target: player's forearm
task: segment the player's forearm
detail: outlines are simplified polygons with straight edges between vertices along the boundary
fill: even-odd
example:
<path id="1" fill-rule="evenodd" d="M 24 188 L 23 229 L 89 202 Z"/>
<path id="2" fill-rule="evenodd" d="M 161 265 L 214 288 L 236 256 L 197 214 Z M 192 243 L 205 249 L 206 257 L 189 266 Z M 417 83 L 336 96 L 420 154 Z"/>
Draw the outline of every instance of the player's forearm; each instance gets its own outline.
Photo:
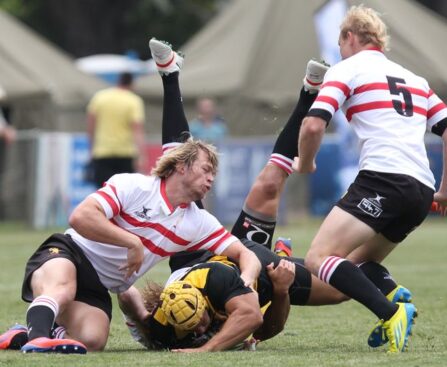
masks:
<path id="1" fill-rule="evenodd" d="M 253 286 L 256 280 L 259 276 L 261 268 L 261 264 L 259 260 L 253 252 L 249 250 L 242 252 L 239 261 L 239 266 L 241 270 L 241 277 L 244 281 L 246 286 L 254 287 Z"/>
<path id="2" fill-rule="evenodd" d="M 272 338 L 283 330 L 289 314 L 290 308 L 290 299 L 288 293 L 284 293 L 280 294 L 274 294 L 272 300 L 271 304 L 267 310 L 264 316 L 264 321 L 261 327 L 254 332 L 253 337 L 258 340 L 266 340 Z"/>
<path id="3" fill-rule="evenodd" d="M 321 144 L 324 134 L 325 129 L 324 126 L 324 121 L 318 118 L 310 117 L 306 117 L 303 121 L 298 140 L 299 161 L 299 165 L 300 171 L 305 172 L 311 172 L 314 162 L 316 156 Z"/>
<path id="4" fill-rule="evenodd" d="M 236 310 L 228 318 L 223 325 L 222 329 L 200 348 L 204 351 L 219 351 L 226 350 L 234 346 L 243 341 L 259 327 L 262 322 L 262 318 L 260 318 L 256 312 L 246 312 L 242 310 Z"/>
<path id="5" fill-rule="evenodd" d="M 135 286 L 131 286 L 128 290 L 117 295 L 119 305 L 124 314 L 125 314 L 131 318 L 137 323 L 141 324 L 145 324 L 147 320 L 150 315 L 146 309 L 140 292 Z"/>
<path id="6" fill-rule="evenodd" d="M 69 222 L 72 228 L 76 230 L 79 234 L 88 239 L 93 241 L 116 245 L 116 246 L 125 247 L 129 249 L 137 246 L 141 246 L 141 241 L 137 236 L 111 223 L 109 220 L 97 205 L 95 205 L 95 199 L 91 198 L 87 198 L 74 210 L 69 219 Z"/>

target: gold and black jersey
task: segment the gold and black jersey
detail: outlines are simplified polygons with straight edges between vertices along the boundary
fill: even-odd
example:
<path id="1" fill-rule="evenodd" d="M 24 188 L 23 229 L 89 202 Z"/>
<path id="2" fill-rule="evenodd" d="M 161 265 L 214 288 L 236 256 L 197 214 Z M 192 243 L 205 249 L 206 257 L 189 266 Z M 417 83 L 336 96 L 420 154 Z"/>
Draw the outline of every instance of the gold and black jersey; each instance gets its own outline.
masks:
<path id="1" fill-rule="evenodd" d="M 176 255 L 174 261 L 171 256 L 170 264 L 172 272 L 184 267 L 193 267 L 183 278 L 192 282 L 196 287 L 200 289 L 206 298 L 213 313 L 225 313 L 225 303 L 233 297 L 250 292 L 249 288 L 245 287 L 240 277 L 240 271 L 233 261 L 224 256 L 215 256 L 212 252 L 202 251 L 198 253 L 192 253 L 183 252 Z M 176 348 L 189 347 L 193 345 L 200 346 L 196 344 L 197 340 L 192 333 L 179 332 L 169 325 L 161 310 L 156 310 L 150 324 L 151 330 L 154 337 L 154 341 L 159 343 L 160 348 Z M 242 240 L 243 244 L 253 252 L 261 262 L 262 268 L 256 286 L 261 308 L 271 302 L 273 291 L 273 286 L 265 267 L 271 263 L 277 266 L 281 258 L 267 248 L 252 241 Z M 311 286 L 311 276 L 309 272 L 302 264 L 302 259 L 287 258 L 296 264 L 295 279 L 289 290 L 290 301 L 291 305 L 305 305 L 309 297 Z"/>
<path id="2" fill-rule="evenodd" d="M 181 280 L 186 280 L 199 289 L 206 299 L 211 317 L 218 313 L 221 317 L 226 315 L 225 308 L 225 304 L 234 297 L 252 292 L 250 288 L 246 287 L 240 277 L 239 269 L 232 263 L 223 257 L 209 258 L 209 262 L 198 264 L 192 267 Z M 150 321 L 151 337 L 155 345 L 168 349 L 185 347 L 192 337 L 188 333 L 177 330 L 169 324 L 164 314 L 160 309 L 156 309 Z"/>

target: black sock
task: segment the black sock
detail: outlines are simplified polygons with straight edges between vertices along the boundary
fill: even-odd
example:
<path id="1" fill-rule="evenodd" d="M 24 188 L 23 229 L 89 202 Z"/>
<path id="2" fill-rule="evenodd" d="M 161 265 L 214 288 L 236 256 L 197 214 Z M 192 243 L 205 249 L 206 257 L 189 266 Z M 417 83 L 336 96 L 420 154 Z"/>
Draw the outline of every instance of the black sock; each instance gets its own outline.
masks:
<path id="1" fill-rule="evenodd" d="M 398 306 L 389 302 L 385 296 L 377 288 L 364 274 L 359 268 L 349 261 L 332 256 L 326 259 L 320 267 L 319 277 L 346 295 L 358 301 L 372 311 L 379 319 L 388 320 L 397 311 Z M 334 271 L 330 268 L 335 266 Z M 332 270 L 332 274 L 327 274 Z M 341 263 L 337 261 L 342 260 Z"/>
<path id="2" fill-rule="evenodd" d="M 282 130 L 277 139 L 274 147 L 273 152 L 287 157 L 293 160 L 295 156 L 298 156 L 297 144 L 299 131 L 303 120 L 309 110 L 317 95 L 318 94 L 310 94 L 302 88 L 298 102 L 288 121 Z"/>
<path id="3" fill-rule="evenodd" d="M 175 142 L 182 142 L 190 137 L 189 126 L 184 112 L 182 98 L 180 90 L 178 77 L 180 73 L 176 72 L 162 77 L 163 87 L 164 92 L 163 103 L 162 132 L 162 145 Z"/>
<path id="4" fill-rule="evenodd" d="M 51 329 L 53 325 L 55 318 L 55 314 L 51 308 L 43 305 L 38 305 L 29 308 L 26 315 L 26 318 L 28 330 L 28 335 L 29 341 L 39 337 L 45 337 L 49 338 Z"/>
<path id="5" fill-rule="evenodd" d="M 366 276 L 369 280 L 375 284 L 376 286 L 385 296 L 395 289 L 397 286 L 396 282 L 394 281 L 389 272 L 384 266 L 378 263 L 374 262 L 367 262 L 360 265 L 359 268 Z"/>
<path id="6" fill-rule="evenodd" d="M 252 212 L 249 214 L 245 211 L 249 210 L 244 207 L 234 225 L 231 232 L 235 236 L 240 239 L 246 239 L 254 241 L 270 249 L 272 245 L 272 239 L 276 224 L 276 220 L 273 218 L 262 218 L 262 215 L 257 215 Z"/>

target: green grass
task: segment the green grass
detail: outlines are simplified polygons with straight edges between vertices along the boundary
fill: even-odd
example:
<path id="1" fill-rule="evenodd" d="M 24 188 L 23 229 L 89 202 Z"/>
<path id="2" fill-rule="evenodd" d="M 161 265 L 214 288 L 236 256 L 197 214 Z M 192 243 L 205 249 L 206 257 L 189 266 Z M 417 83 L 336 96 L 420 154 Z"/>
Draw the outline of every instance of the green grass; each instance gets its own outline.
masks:
<path id="1" fill-rule="evenodd" d="M 143 350 L 130 338 L 115 302 L 111 332 L 106 351 L 101 353 L 90 353 L 85 356 L 61 355 L 23 355 L 15 351 L 1 351 L 0 356 L 0 366 L 110 366 L 217 366 L 221 367 L 244 366 L 270 367 L 275 366 L 391 366 L 395 367 L 447 366 L 447 334 L 445 327 L 447 308 L 447 287 L 445 283 L 447 276 L 447 225 L 444 219 L 428 220 L 404 242 L 385 262 L 395 278 L 412 290 L 419 314 L 410 345 L 409 352 L 398 355 L 388 356 L 384 348 L 372 349 L 367 346 L 366 338 L 376 319 L 367 309 L 352 301 L 336 306 L 312 307 L 293 307 L 285 331 L 275 338 L 260 344 L 256 352 L 229 352 L 186 355 L 167 352 L 148 352 Z M 0 224 L 0 247 L 2 255 L 0 261 L 0 330 L 5 330 L 14 322 L 23 323 L 27 305 L 20 300 L 20 289 L 26 260 L 34 250 L 52 231 L 32 231 L 21 225 L 9 224 Z M 303 256 L 319 224 L 319 220 L 305 220 L 297 224 L 278 228 L 277 234 L 293 237 L 294 253 L 298 256 Z M 155 267 L 150 273 L 151 278 L 162 283 L 168 275 L 167 261 Z"/>

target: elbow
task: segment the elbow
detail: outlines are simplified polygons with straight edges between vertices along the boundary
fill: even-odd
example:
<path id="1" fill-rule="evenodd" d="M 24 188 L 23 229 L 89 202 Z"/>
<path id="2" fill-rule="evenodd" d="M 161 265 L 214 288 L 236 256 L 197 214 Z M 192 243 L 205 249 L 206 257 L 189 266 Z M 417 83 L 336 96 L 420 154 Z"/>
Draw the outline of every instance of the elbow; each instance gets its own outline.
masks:
<path id="1" fill-rule="evenodd" d="M 69 217 L 68 222 L 71 227 L 76 229 L 80 222 L 82 217 L 82 213 L 77 209 L 75 209 Z"/>
<path id="2" fill-rule="evenodd" d="M 324 120 L 318 119 L 311 117 L 306 117 L 303 121 L 302 128 L 306 135 L 319 136 L 323 134 L 324 134 L 325 128 Z"/>

